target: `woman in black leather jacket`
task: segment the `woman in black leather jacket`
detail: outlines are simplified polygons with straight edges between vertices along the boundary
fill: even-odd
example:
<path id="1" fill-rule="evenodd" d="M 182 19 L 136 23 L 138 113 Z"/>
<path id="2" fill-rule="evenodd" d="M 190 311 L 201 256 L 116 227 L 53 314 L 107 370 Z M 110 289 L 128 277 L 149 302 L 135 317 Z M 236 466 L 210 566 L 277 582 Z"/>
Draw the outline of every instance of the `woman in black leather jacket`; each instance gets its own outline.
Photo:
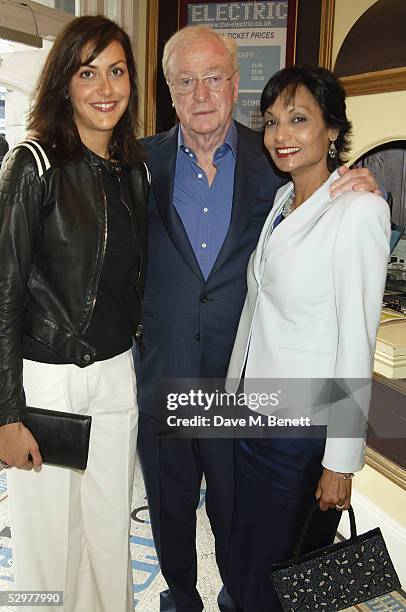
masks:
<path id="1" fill-rule="evenodd" d="M 146 244 L 146 202 L 148 191 L 148 174 L 135 138 L 138 110 L 138 92 L 135 67 L 129 37 L 115 24 L 102 16 L 85 17 L 73 20 L 56 40 L 41 75 L 29 122 L 31 136 L 43 147 L 50 163 L 40 174 L 35 157 L 40 157 L 36 144 L 15 147 L 4 160 L 0 184 L 0 457 L 8 475 L 16 590 L 64 591 L 64 612 L 127 612 L 134 609 L 129 536 L 130 512 L 137 426 L 136 384 L 131 352 L 133 338 L 140 342 Z M 84 472 L 42 464 L 41 451 L 29 430 L 23 424 L 26 406 L 92 415 L 88 465 Z"/>

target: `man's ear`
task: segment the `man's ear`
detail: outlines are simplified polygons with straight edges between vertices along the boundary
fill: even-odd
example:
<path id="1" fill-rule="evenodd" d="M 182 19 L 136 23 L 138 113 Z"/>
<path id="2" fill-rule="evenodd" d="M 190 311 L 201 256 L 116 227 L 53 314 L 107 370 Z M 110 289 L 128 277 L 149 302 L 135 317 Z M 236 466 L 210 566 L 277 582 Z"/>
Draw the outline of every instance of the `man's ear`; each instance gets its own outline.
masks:
<path id="1" fill-rule="evenodd" d="M 234 80 L 233 82 L 234 94 L 233 98 L 235 103 L 238 99 L 239 78 L 240 76 L 238 70 L 233 78 Z"/>

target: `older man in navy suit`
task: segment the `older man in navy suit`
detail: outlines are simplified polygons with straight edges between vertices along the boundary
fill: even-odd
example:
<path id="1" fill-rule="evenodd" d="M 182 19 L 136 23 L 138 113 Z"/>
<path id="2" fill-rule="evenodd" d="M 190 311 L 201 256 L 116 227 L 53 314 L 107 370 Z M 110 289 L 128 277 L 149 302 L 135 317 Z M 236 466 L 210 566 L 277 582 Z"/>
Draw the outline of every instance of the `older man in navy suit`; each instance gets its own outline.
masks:
<path id="1" fill-rule="evenodd" d="M 263 149 L 262 136 L 233 121 L 232 112 L 238 93 L 238 69 L 237 50 L 234 42 L 205 27 L 195 26 L 178 31 L 166 44 L 163 61 L 164 71 L 180 123 L 170 131 L 145 140 L 152 183 L 149 207 L 149 256 L 144 307 L 145 357 L 140 363 L 136 355 L 140 407 L 139 452 L 146 486 L 154 539 L 162 570 L 169 589 L 161 594 L 161 611 L 197 612 L 204 608 L 196 587 L 197 575 L 195 533 L 202 474 L 206 479 L 206 509 L 216 541 L 216 559 L 222 579 L 226 580 L 234 489 L 232 440 L 166 438 L 159 435 L 164 429 L 161 419 L 163 408 L 159 391 L 162 379 L 181 378 L 225 378 L 246 290 L 246 267 L 282 179 L 274 171 Z M 360 169 L 341 177 L 336 189 L 351 189 L 358 180 L 358 188 L 375 188 L 374 181 Z M 220 610 L 239 610 L 223 588 L 218 599 Z"/>

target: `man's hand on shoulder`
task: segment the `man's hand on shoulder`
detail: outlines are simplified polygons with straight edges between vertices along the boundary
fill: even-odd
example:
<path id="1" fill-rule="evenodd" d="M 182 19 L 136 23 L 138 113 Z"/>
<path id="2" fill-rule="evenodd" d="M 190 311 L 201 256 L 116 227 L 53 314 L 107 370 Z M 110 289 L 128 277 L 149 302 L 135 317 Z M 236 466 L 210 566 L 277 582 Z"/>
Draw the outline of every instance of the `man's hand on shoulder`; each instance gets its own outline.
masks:
<path id="1" fill-rule="evenodd" d="M 365 168 L 356 168 L 350 169 L 345 166 L 341 166 L 339 169 L 340 178 L 335 180 L 331 185 L 330 192 L 332 196 L 337 196 L 345 192 L 353 190 L 356 191 L 368 191 L 382 196 L 384 195 L 381 191 L 377 183 L 375 178 L 369 169 Z"/>

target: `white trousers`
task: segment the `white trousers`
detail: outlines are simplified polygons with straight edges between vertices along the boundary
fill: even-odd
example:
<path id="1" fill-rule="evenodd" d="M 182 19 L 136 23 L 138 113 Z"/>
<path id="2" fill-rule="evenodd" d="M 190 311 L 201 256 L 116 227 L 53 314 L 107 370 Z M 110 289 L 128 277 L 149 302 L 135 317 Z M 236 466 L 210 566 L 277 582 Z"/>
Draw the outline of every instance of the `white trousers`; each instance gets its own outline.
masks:
<path id="1" fill-rule="evenodd" d="M 133 587 L 129 539 L 131 506 L 138 416 L 135 376 L 131 350 L 111 359 L 95 363 L 82 369 L 74 365 L 54 365 L 24 360 L 24 386 L 28 405 L 37 407 L 92 415 L 88 465 L 85 472 L 43 465 L 41 473 L 12 469 L 8 471 L 9 502 L 15 578 L 14 590 L 64 591 L 64 603 L 62 607 L 35 607 L 40 612 L 133 612 Z M 31 612 L 33 607 L 19 609 Z"/>

